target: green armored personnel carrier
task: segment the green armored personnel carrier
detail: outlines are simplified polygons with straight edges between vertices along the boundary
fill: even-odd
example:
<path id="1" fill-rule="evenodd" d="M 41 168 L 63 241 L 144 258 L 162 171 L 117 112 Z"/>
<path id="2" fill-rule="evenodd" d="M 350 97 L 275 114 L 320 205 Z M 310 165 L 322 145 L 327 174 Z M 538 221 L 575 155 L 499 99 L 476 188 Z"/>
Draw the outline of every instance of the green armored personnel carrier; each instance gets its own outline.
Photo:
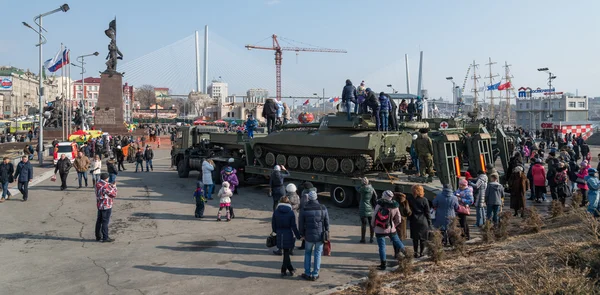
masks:
<path id="1" fill-rule="evenodd" d="M 375 125 L 369 114 L 354 116 L 352 121 L 348 121 L 345 113 L 330 114 L 323 118 L 320 123 L 296 125 L 284 125 L 280 131 L 274 132 L 265 137 L 254 139 L 251 143 L 253 153 L 258 162 L 265 167 L 272 167 L 277 164 L 284 165 L 292 170 L 320 172 L 343 175 L 362 175 L 367 172 L 375 170 L 382 171 L 394 171 L 405 165 L 409 157 L 407 149 L 412 143 L 412 134 L 420 128 L 427 128 L 428 124 L 420 122 L 409 122 L 401 124 L 401 131 L 380 132 L 376 130 Z"/>

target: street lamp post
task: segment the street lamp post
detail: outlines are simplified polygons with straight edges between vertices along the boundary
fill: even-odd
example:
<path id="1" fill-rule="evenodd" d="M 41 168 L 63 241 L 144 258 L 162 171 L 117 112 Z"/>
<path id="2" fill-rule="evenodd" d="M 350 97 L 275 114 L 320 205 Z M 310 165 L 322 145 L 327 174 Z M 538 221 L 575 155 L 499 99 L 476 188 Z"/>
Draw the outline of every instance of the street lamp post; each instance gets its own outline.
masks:
<path id="1" fill-rule="evenodd" d="M 82 110 L 81 114 L 82 118 L 81 126 L 81 130 L 85 130 L 85 93 L 86 95 L 85 86 L 84 76 L 85 70 L 85 65 L 84 58 L 90 56 L 97 56 L 100 54 L 97 52 L 93 52 L 95 53 L 79 56 L 78 55 L 77 60 L 80 61 L 82 70 L 81 74 L 82 76 L 82 95 L 81 106 Z"/>
<path id="2" fill-rule="evenodd" d="M 43 63 L 42 58 L 43 50 L 42 45 L 46 43 L 46 38 L 42 35 L 42 30 L 46 31 L 42 26 L 42 18 L 51 14 L 62 11 L 63 12 L 67 12 L 69 8 L 68 4 L 63 4 L 58 8 L 48 12 L 39 15 L 34 18 L 34 23 L 38 24 L 38 30 L 35 29 L 25 22 L 22 24 L 31 29 L 38 34 L 39 38 L 39 43 L 35 46 L 39 46 L 39 83 L 38 87 L 39 97 L 39 126 L 38 149 L 38 157 L 40 166 L 43 165 L 43 98 L 44 94 L 43 79 Z"/>
<path id="3" fill-rule="evenodd" d="M 453 86 L 452 87 L 452 102 L 455 109 L 456 107 L 457 102 L 456 99 L 456 89 L 455 91 L 456 86 L 452 76 L 448 76 L 450 77 L 446 77 L 446 81 L 447 80 L 451 82 Z"/>
<path id="4" fill-rule="evenodd" d="M 393 88 L 392 84 L 389 84 L 386 86 L 392 89 L 392 93 L 397 93 L 395 89 Z"/>
<path id="5" fill-rule="evenodd" d="M 549 113 L 548 117 L 552 123 L 553 120 L 552 107 L 553 101 L 552 101 L 554 90 L 553 92 L 552 84 L 552 80 L 556 79 L 556 75 L 555 75 L 549 71 L 550 70 L 546 67 L 542 68 L 538 68 L 537 70 L 541 72 L 544 72 L 548 74 L 548 84 L 550 92 L 549 95 L 550 102 L 549 105 Z"/>

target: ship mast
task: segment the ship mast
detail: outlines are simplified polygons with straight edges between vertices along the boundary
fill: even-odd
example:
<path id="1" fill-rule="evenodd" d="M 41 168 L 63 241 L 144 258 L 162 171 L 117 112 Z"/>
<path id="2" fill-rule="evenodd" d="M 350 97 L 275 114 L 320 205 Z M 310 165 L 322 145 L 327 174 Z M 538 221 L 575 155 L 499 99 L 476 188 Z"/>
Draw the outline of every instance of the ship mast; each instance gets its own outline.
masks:
<path id="1" fill-rule="evenodd" d="M 477 117 L 479 111 L 478 106 L 478 93 L 479 91 L 477 87 L 477 81 L 481 77 L 477 76 L 476 70 L 479 65 L 473 60 L 472 69 L 473 67 L 473 83 L 474 81 L 473 89 L 474 95 L 473 114 L 473 119 L 474 121 Z"/>
<path id="2" fill-rule="evenodd" d="M 515 91 L 514 90 L 511 79 L 514 77 L 510 74 L 510 66 L 505 60 L 505 65 L 503 66 L 505 69 L 505 83 L 509 83 L 510 86 L 506 88 L 506 111 L 507 123 L 510 127 L 511 115 L 511 111 L 510 104 L 511 94 L 510 96 L 511 91 Z"/>
<path id="3" fill-rule="evenodd" d="M 489 78 L 490 84 L 489 83 L 490 86 L 494 85 L 493 78 L 500 76 L 498 75 L 493 75 L 492 72 L 492 65 L 496 64 L 496 62 L 492 62 L 491 57 L 489 57 L 489 61 L 486 65 L 490 66 L 489 67 L 489 76 L 485 78 Z M 495 117 L 494 112 L 494 105 L 493 86 L 490 91 L 490 99 L 489 104 L 490 102 L 489 108 L 490 118 L 494 118 Z"/>

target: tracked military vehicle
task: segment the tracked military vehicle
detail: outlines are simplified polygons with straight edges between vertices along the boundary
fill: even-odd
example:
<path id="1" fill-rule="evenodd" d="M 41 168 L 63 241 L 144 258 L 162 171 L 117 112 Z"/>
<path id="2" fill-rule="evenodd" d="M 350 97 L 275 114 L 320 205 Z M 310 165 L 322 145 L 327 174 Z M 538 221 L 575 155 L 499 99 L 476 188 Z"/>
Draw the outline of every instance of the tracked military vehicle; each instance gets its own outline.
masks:
<path id="1" fill-rule="evenodd" d="M 354 116 L 352 121 L 348 121 L 346 113 L 337 113 L 323 117 L 319 123 L 282 126 L 280 131 L 274 132 L 263 138 L 255 138 L 251 143 L 253 153 L 257 161 L 264 167 L 272 167 L 277 164 L 284 165 L 292 170 L 309 171 L 320 173 L 357 176 L 375 170 L 384 170 L 391 171 L 396 170 L 405 165 L 410 156 L 406 148 L 412 144 L 412 134 L 421 128 L 427 128 L 429 124 L 421 122 L 409 122 L 400 124 L 400 131 L 381 132 L 376 130 L 376 126 L 370 114 L 366 114 Z"/>

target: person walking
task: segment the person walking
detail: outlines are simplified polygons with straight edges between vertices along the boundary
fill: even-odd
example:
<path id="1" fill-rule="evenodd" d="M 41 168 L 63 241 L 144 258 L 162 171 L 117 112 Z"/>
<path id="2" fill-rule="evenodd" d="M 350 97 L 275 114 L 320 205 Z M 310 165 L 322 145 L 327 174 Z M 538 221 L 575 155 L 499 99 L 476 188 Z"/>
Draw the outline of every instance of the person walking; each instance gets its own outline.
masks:
<path id="1" fill-rule="evenodd" d="M 94 158 L 94 160 L 92 163 L 92 170 L 90 171 L 92 175 L 92 179 L 94 187 L 95 187 L 96 184 L 100 179 L 102 164 L 102 163 L 98 155 L 97 154 Z"/>
<path id="2" fill-rule="evenodd" d="M 479 169 L 477 177 L 474 182 L 469 183 L 473 189 L 473 194 L 475 199 L 474 202 L 476 210 L 476 226 L 479 227 L 484 225 L 486 218 L 486 211 L 485 194 L 487 187 L 488 179 L 487 174 L 483 171 Z"/>
<path id="3" fill-rule="evenodd" d="M 26 156 L 22 156 L 22 160 L 18 163 L 14 177 L 18 182 L 18 189 L 21 193 L 23 197 L 23 201 L 28 201 L 28 184 L 32 181 L 33 177 L 33 167 L 29 161 L 29 158 Z"/>
<path id="4" fill-rule="evenodd" d="M 542 163 L 542 160 L 538 158 L 535 163 L 531 169 L 533 181 L 535 188 L 534 187 L 535 197 L 535 202 L 540 203 L 546 192 L 546 171 Z M 489 214 L 489 209 L 488 212 Z M 489 220 L 489 215 L 488 218 Z"/>
<path id="5" fill-rule="evenodd" d="M 87 187 L 88 185 L 87 172 L 89 168 L 90 164 L 90 162 L 88 158 L 82 153 L 84 152 L 79 152 L 75 160 L 74 161 L 73 165 L 77 172 L 79 188 L 82 188 L 82 177 L 85 181 L 85 186 Z"/>
<path id="6" fill-rule="evenodd" d="M 443 242 L 445 246 L 448 245 L 449 241 L 447 233 L 448 226 L 453 219 L 454 219 L 456 215 L 455 213 L 458 209 L 459 205 L 457 197 L 453 194 L 452 187 L 448 184 L 443 184 L 443 188 L 442 192 L 435 197 L 433 201 L 433 206 L 436 210 L 435 217 L 433 224 L 434 227 L 442 232 L 443 236 Z"/>
<path id="7" fill-rule="evenodd" d="M 588 171 L 590 167 L 587 160 L 583 160 L 580 164 L 580 168 L 578 173 L 577 174 L 577 186 L 582 196 L 581 207 L 583 207 L 587 205 L 588 199 L 588 188 L 589 190 L 586 180 L 585 182 L 585 177 L 588 176 Z"/>
<path id="8" fill-rule="evenodd" d="M 118 166 L 117 164 L 118 171 L 126 171 L 126 168 L 124 167 L 125 155 L 124 151 L 122 150 L 121 145 L 118 145 L 116 151 L 115 151 L 117 162 Z"/>
<path id="9" fill-rule="evenodd" d="M 197 181 L 197 186 L 195 191 L 194 192 L 193 196 L 195 200 L 196 205 L 195 212 L 195 218 L 203 218 L 204 216 L 203 217 L 204 212 L 206 199 L 205 200 L 203 189 L 204 185 L 201 181 Z"/>
<path id="10" fill-rule="evenodd" d="M 566 198 L 572 197 L 572 193 L 569 185 L 567 182 L 569 178 L 568 173 L 568 166 L 563 162 L 559 162 L 557 170 L 554 179 L 556 186 L 556 192 L 559 200 L 563 206 L 565 206 Z"/>
<path id="11" fill-rule="evenodd" d="M 277 208 L 277 204 L 281 197 L 283 197 L 285 194 L 284 178 L 289 176 L 289 173 L 283 165 L 275 165 L 272 173 L 270 179 L 270 193 L 273 200 L 273 212 Z"/>
<path id="12" fill-rule="evenodd" d="M 117 189 L 116 185 L 112 184 L 107 181 L 109 177 L 109 173 L 102 173 L 99 180 L 96 184 L 95 191 L 98 211 L 97 214 L 97 218 L 95 228 L 95 233 L 96 241 L 109 242 L 115 241 L 109 237 L 108 224 L 109 226 L 110 217 L 112 213 L 113 201 L 117 196 Z"/>
<path id="13" fill-rule="evenodd" d="M 456 194 L 459 204 L 460 205 L 469 208 L 469 206 L 473 205 L 473 191 L 472 187 L 468 186 L 468 181 L 462 177 L 459 181 L 459 188 L 455 192 L 455 196 Z M 461 213 L 457 213 L 459 220 L 460 226 L 463 232 L 463 236 L 466 237 L 466 240 L 470 240 L 469 226 L 467 222 L 467 218 L 470 214 Z"/>
<path id="14" fill-rule="evenodd" d="M 500 183 L 497 182 L 499 178 L 498 174 L 492 174 L 486 190 L 486 195 L 485 195 L 487 207 L 487 219 L 492 220 L 494 224 L 498 224 L 499 220 L 500 207 L 502 206 L 502 199 L 504 195 L 504 189 Z M 537 185 L 536 188 L 537 191 Z"/>
<path id="15" fill-rule="evenodd" d="M 218 195 L 220 202 L 217 218 L 217 221 L 221 221 L 221 210 L 224 208 L 226 212 L 226 219 L 228 222 L 231 220 L 230 207 L 231 202 L 231 198 L 233 194 L 230 188 L 230 184 L 226 181 L 224 181 L 221 188 L 218 193 Z"/>
<path id="16" fill-rule="evenodd" d="M 369 226 L 370 234 L 370 238 L 369 242 L 372 243 L 374 242 L 374 229 L 371 225 L 372 217 L 374 210 L 373 205 L 375 202 L 376 197 L 376 193 L 373 187 L 369 182 L 368 178 L 362 176 L 361 181 L 362 185 L 358 188 L 358 192 L 360 197 L 359 206 L 359 215 L 361 223 L 361 238 L 359 243 L 366 243 L 365 237 L 366 233 L 367 225 Z"/>
<path id="17" fill-rule="evenodd" d="M 283 249 L 283 262 L 281 268 L 281 276 L 285 277 L 288 271 L 290 276 L 294 276 L 296 269 L 291 265 L 290 252 L 294 247 L 295 239 L 300 239 L 301 236 L 297 226 L 295 213 L 294 214 L 288 197 L 284 196 L 279 201 L 279 203 L 273 213 L 272 218 L 272 231 L 276 236 L 277 242 L 276 244 L 279 249 Z"/>
<path id="18" fill-rule="evenodd" d="M 238 194 L 237 189 L 239 185 L 239 181 L 236 173 L 237 171 L 232 166 L 228 165 L 221 171 L 221 176 L 222 182 L 228 182 L 230 185 L 230 189 L 233 195 L 234 194 Z M 230 203 L 229 210 L 232 219 L 235 218 L 234 209 L 233 211 L 233 207 Z M 229 164 L 233 163 L 233 159 L 231 157 Z"/>
<path id="19" fill-rule="evenodd" d="M 514 210 L 514 216 L 518 215 L 520 210 L 522 218 L 524 216 L 524 212 L 526 208 L 526 192 L 529 186 L 529 182 L 523 170 L 523 166 L 518 166 L 513 169 L 508 181 L 510 190 L 510 208 Z M 566 178 L 566 172 L 565 175 Z"/>
<path id="20" fill-rule="evenodd" d="M 56 175 L 57 172 L 59 172 L 60 180 L 61 178 L 61 183 L 60 190 L 66 190 L 67 186 L 66 182 L 68 178 L 68 173 L 72 166 L 71 162 L 68 158 L 67 159 L 65 154 L 62 154 L 55 167 L 54 174 Z"/>
<path id="21" fill-rule="evenodd" d="M 428 232 L 431 227 L 431 222 L 429 201 L 424 196 L 424 188 L 420 185 L 415 185 L 411 188 L 413 197 L 408 199 L 412 213 L 409 218 L 410 224 L 410 234 L 413 241 L 414 257 L 423 257 L 425 247 L 425 243 L 428 239 Z"/>
<path id="22" fill-rule="evenodd" d="M 290 204 L 292 205 L 292 209 L 298 218 L 300 206 L 300 198 L 297 193 L 297 188 L 295 184 L 291 183 L 289 183 L 286 187 L 286 195 L 290 201 Z"/>
<path id="23" fill-rule="evenodd" d="M 301 277 L 307 280 L 315 281 L 319 279 L 319 273 L 324 242 L 329 241 L 329 219 L 328 212 L 325 206 L 319 204 L 317 193 L 313 191 L 308 193 L 308 201 L 301 210 L 299 216 L 299 227 L 300 235 L 305 242 L 304 271 Z M 313 258 L 313 250 L 314 252 L 314 262 L 311 269 L 311 261 Z"/>
<path id="24" fill-rule="evenodd" d="M 401 218 L 399 210 L 399 204 L 392 200 L 393 196 L 393 192 L 386 190 L 383 194 L 382 198 L 378 200 L 374 212 L 371 225 L 374 229 L 379 250 L 380 265 L 377 268 L 381 270 L 385 270 L 387 266 L 386 257 L 386 243 L 385 238 L 389 237 L 396 249 L 393 257 L 397 258 L 400 252 L 401 253 L 406 256 L 406 251 L 404 245 L 400 240 L 395 229 L 401 222 Z"/>
<path id="25" fill-rule="evenodd" d="M 214 188 L 214 185 L 212 175 L 212 170 L 213 172 L 215 168 L 214 162 L 210 159 L 205 159 L 202 164 L 202 171 L 201 175 L 202 183 L 204 184 L 204 188 L 205 198 L 208 200 L 212 200 L 212 192 Z"/>
<path id="26" fill-rule="evenodd" d="M 588 204 L 587 211 L 591 214 L 596 217 L 600 216 L 599 205 L 599 196 L 598 191 L 600 188 L 600 181 L 596 175 L 597 171 L 595 168 L 588 168 L 588 174 L 585 178 L 588 188 Z"/>
<path id="27" fill-rule="evenodd" d="M 138 167 L 140 167 L 142 173 L 144 171 L 143 166 L 144 156 L 144 152 L 142 152 L 141 148 L 138 147 L 137 151 L 135 155 L 136 164 L 136 168 L 135 173 L 139 172 L 138 171 Z"/>
<path id="28" fill-rule="evenodd" d="M 351 122 L 351 104 L 352 102 L 356 104 L 357 102 L 357 97 L 358 97 L 356 88 L 352 84 L 351 80 L 347 79 L 345 83 L 346 84 L 343 88 L 342 95 L 341 94 L 342 103 L 346 110 L 347 114 L 347 120 Z M 357 111 L 355 106 L 355 112 Z"/>
<path id="29" fill-rule="evenodd" d="M 153 165 L 152 161 L 154 156 L 152 148 L 150 145 L 147 145 L 144 154 L 144 158 L 146 162 L 146 172 L 153 171 Z"/>
<path id="30" fill-rule="evenodd" d="M 14 175 L 14 166 L 10 161 L 9 157 L 4 157 L 2 163 L 0 163 L 0 183 L 2 186 L 2 195 L 0 199 L 0 203 L 6 200 L 10 199 L 11 195 L 9 189 L 9 183 L 12 183 L 14 180 L 13 173 Z"/>
<path id="31" fill-rule="evenodd" d="M 116 181 L 116 176 L 118 175 L 118 171 L 116 166 L 115 165 L 116 162 L 113 156 L 106 162 L 107 167 L 107 171 L 109 175 L 108 182 L 112 184 L 114 184 Z"/>

